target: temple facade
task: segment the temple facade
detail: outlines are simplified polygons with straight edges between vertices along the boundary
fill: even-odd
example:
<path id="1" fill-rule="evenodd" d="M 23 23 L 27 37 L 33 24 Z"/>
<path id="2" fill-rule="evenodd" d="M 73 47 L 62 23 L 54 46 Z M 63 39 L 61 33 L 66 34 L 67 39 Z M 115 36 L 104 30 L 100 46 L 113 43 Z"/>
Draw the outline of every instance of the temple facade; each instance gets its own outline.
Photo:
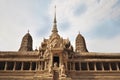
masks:
<path id="1" fill-rule="evenodd" d="M 76 36 L 75 43 L 75 49 L 73 49 L 73 47 L 69 39 L 63 39 L 58 33 L 56 17 L 56 13 L 55 13 L 53 25 L 51 34 L 49 38 L 42 41 L 40 46 L 38 50 L 36 48 L 34 51 L 32 47 L 33 41 L 32 37 L 29 32 L 25 34 L 25 35 L 22 40 L 20 47 L 18 51 L 0 51 L 0 80 L 108 80 L 120 80 L 120 53 L 100 53 L 90 52 L 88 51 L 86 46 L 85 39 L 80 33 Z"/>

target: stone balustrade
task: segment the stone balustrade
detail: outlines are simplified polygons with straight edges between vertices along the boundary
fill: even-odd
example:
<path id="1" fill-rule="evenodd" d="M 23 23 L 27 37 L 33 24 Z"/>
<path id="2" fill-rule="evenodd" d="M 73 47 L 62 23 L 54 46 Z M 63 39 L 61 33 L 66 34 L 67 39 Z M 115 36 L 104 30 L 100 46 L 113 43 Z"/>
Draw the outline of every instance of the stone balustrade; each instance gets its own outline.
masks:
<path id="1" fill-rule="evenodd" d="M 0 70 L 5 70 L 3 71 L 9 70 L 16 71 L 17 70 L 21 71 L 26 70 L 31 70 L 29 71 L 34 70 L 44 70 L 45 69 L 44 66 L 45 65 L 44 61 L 39 61 L 41 62 L 35 61 L 37 62 L 32 62 L 28 61 L 30 62 L 26 61 L 14 61 L 16 62 L 8 61 L 0 61 Z"/>
<path id="2" fill-rule="evenodd" d="M 68 62 L 67 65 L 67 67 L 69 71 L 73 70 L 80 71 L 120 71 L 120 62 Z"/>
<path id="3" fill-rule="evenodd" d="M 68 61 L 66 67 L 67 69 L 66 70 L 72 71 L 70 70 L 81 71 L 120 71 L 120 62 L 88 62 L 82 61 L 84 62 L 75 61 L 71 62 L 73 61 Z M 19 70 L 21 71 L 26 70 L 31 70 L 29 71 L 34 70 L 44 70 L 48 69 L 48 63 L 47 65 L 45 61 L 35 61 L 37 62 L 33 61 L 35 62 L 29 61 L 13 61 L 15 62 L 11 61 L 0 61 L 0 70 L 5 70 L 3 71 L 10 70 L 14 71 Z"/>

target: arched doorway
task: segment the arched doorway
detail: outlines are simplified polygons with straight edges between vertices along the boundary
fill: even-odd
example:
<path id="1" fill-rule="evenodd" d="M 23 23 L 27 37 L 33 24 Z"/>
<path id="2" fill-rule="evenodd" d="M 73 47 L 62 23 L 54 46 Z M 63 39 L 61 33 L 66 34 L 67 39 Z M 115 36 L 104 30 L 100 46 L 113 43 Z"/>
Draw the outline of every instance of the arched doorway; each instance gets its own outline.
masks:
<path id="1" fill-rule="evenodd" d="M 55 62 L 56 63 L 57 63 L 58 68 L 59 67 L 60 59 L 59 61 L 59 56 L 53 56 L 53 67 Z"/>

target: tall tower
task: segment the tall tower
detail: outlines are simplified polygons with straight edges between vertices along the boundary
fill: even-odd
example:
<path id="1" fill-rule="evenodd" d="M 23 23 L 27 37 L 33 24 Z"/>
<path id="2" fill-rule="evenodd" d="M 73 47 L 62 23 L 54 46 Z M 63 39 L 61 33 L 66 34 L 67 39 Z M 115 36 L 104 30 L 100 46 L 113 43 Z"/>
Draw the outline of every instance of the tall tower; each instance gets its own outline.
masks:
<path id="1" fill-rule="evenodd" d="M 55 10 L 54 19 L 53 24 L 54 22 L 52 32 L 55 33 L 59 32 L 58 31 L 57 29 L 57 25 L 56 14 L 56 7 L 55 5 Z"/>
<path id="2" fill-rule="evenodd" d="M 76 48 L 76 50 L 74 51 L 79 52 L 88 52 L 87 47 L 86 49 L 86 45 L 84 37 L 79 33 L 76 38 L 75 44 Z"/>
<path id="3" fill-rule="evenodd" d="M 26 35 L 23 37 L 20 48 L 19 47 L 19 51 L 32 51 L 33 50 L 32 47 L 32 41 L 33 43 L 32 37 L 29 32 L 29 30 L 27 34 L 26 32 Z"/>
<path id="4" fill-rule="evenodd" d="M 50 35 L 50 39 L 56 38 L 54 37 L 60 38 L 60 34 L 59 36 L 57 26 L 56 13 L 56 5 L 55 8 L 54 19 L 53 23 L 52 34 Z"/>

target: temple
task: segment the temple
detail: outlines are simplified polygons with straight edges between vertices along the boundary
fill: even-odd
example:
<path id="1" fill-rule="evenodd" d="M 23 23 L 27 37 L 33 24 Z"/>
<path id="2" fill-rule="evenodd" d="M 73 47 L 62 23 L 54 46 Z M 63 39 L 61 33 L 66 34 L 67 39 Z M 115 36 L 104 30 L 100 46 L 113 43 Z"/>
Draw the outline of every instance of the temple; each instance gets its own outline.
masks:
<path id="1" fill-rule="evenodd" d="M 22 41 L 19 49 L 17 50 L 19 51 L 0 51 L 0 80 L 120 80 L 120 53 L 101 53 L 89 52 L 87 49 L 85 39 L 80 32 L 77 36 L 76 34 L 75 45 L 75 50 L 73 47 L 69 39 L 68 38 L 64 39 L 59 35 L 57 27 L 56 12 L 55 14 L 53 24 L 53 25 L 50 36 L 48 39 L 44 39 L 41 43 L 38 50 L 36 48 L 34 51 L 32 47 L 33 41 L 31 34 L 30 35 L 29 30 L 22 39 Z"/>

